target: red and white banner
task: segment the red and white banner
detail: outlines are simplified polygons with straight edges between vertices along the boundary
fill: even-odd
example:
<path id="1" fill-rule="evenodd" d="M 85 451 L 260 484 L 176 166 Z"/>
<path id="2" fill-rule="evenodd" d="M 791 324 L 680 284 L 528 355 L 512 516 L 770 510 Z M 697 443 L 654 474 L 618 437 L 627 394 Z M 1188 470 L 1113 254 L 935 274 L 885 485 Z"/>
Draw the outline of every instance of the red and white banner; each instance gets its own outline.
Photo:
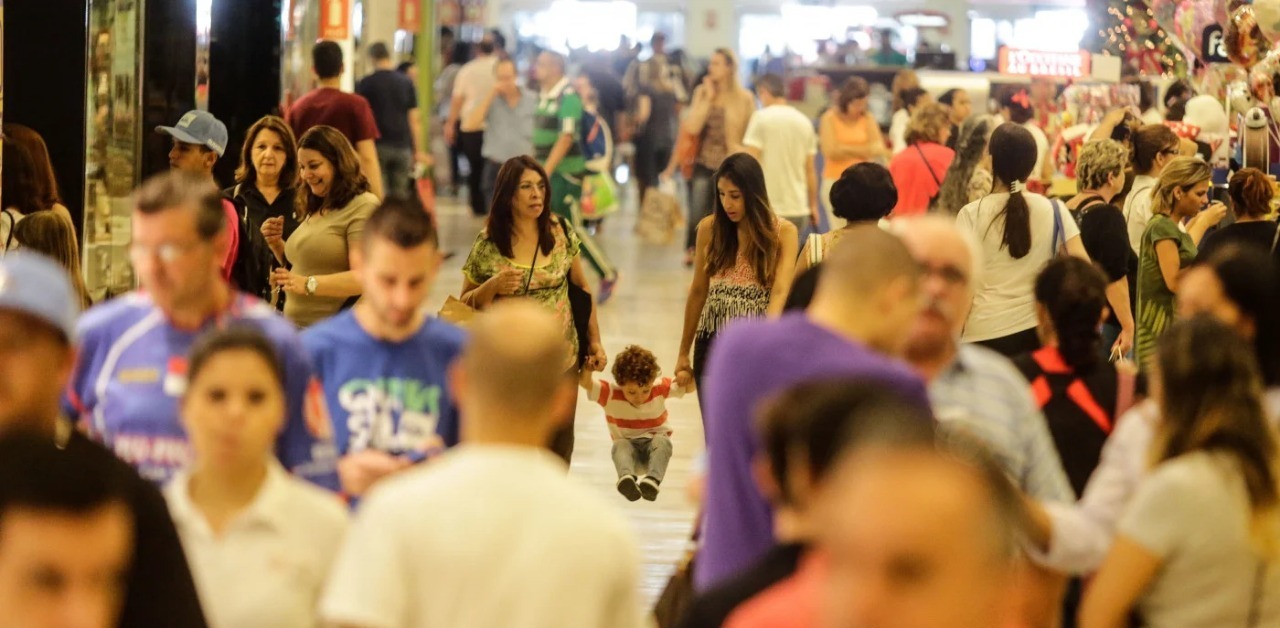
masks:
<path id="1" fill-rule="evenodd" d="M 1088 51 L 1062 52 L 1050 52 L 1011 48 L 1006 46 L 1000 49 L 998 70 L 1002 74 L 1077 79 L 1088 78 L 1091 74 L 1090 64 L 1091 56 Z"/>
<path id="2" fill-rule="evenodd" d="M 351 37 L 351 0 L 321 0 L 320 25 L 319 39 L 330 40 L 344 40 Z"/>

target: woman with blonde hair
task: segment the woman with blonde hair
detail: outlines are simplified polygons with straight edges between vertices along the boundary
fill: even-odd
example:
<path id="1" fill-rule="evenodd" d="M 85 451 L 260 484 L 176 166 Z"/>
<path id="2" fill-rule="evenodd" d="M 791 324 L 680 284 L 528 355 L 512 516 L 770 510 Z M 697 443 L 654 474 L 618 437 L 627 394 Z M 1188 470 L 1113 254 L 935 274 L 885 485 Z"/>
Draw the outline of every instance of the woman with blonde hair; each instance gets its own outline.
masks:
<path id="1" fill-rule="evenodd" d="M 909 149 L 898 154 L 890 161 L 889 168 L 898 192 L 898 201 L 893 210 L 893 216 L 897 217 L 924 213 L 941 190 L 943 178 L 955 156 L 955 152 L 946 146 L 951 132 L 950 113 L 945 106 L 933 102 L 916 108 L 905 137 Z"/>
<path id="2" fill-rule="evenodd" d="M 1151 193 L 1151 217 L 1142 236 L 1139 252 L 1136 347 L 1138 363 L 1142 367 L 1155 356 L 1156 342 L 1174 320 L 1177 286 L 1183 271 L 1195 261 L 1199 244 L 1207 230 L 1221 221 L 1226 212 L 1226 206 L 1218 202 L 1211 203 L 1204 211 L 1211 182 L 1211 170 L 1208 164 L 1195 158 L 1177 157 L 1167 163 Z M 1185 231 L 1179 226 L 1185 222 Z"/>
<path id="3" fill-rule="evenodd" d="M 878 124 L 868 110 L 869 85 L 864 78 L 854 76 L 848 79 L 837 93 L 832 107 L 819 117 L 819 147 L 824 159 L 824 165 L 820 190 L 820 200 L 825 208 L 829 232 L 840 229 L 845 223 L 834 211 L 831 195 L 832 188 L 847 169 L 857 164 L 885 158 L 889 153 Z"/>
<path id="4" fill-rule="evenodd" d="M 361 169 L 356 152 L 344 135 L 335 128 L 322 125 L 308 130 L 299 141 L 298 154 L 300 181 L 295 208 L 300 224 L 288 240 L 284 240 L 284 218 L 273 218 L 263 223 L 262 232 L 277 260 L 283 267 L 273 271 L 273 284 L 289 294 L 284 313 L 291 322 L 304 328 L 331 316 L 353 304 L 362 290 L 350 267 L 350 254 L 358 245 L 365 223 L 379 203 Z"/>
<path id="5" fill-rule="evenodd" d="M 80 253 L 74 229 L 69 219 L 54 211 L 39 211 L 28 216 L 14 226 L 14 239 L 18 247 L 41 253 L 53 259 L 63 266 L 81 301 L 81 307 L 86 309 L 92 305 L 92 300 L 85 284 L 81 270 Z"/>
<path id="6" fill-rule="evenodd" d="M 1096 262 L 1105 274 L 1108 282 L 1106 293 L 1109 310 L 1103 329 L 1103 350 L 1109 354 L 1127 355 L 1133 346 L 1135 330 L 1132 303 L 1139 260 L 1129 247 L 1124 216 L 1121 210 L 1112 203 L 1125 184 L 1125 169 L 1129 161 L 1128 151 L 1116 140 L 1104 139 L 1086 143 L 1080 151 L 1076 165 L 1077 182 L 1080 192 L 1065 203 L 1079 221 L 1082 241 L 1090 259 Z"/>
<path id="7" fill-rule="evenodd" d="M 736 55 L 728 48 L 718 48 L 712 53 L 706 76 L 694 92 L 689 110 L 681 125 L 681 133 L 697 138 L 698 149 L 692 179 L 689 183 L 690 206 L 686 240 L 686 264 L 692 264 L 697 234 L 697 225 L 713 211 L 714 187 L 712 181 L 714 174 L 726 157 L 743 150 L 742 143 L 748 122 L 755 109 L 755 97 L 740 84 L 738 76 L 739 65 Z"/>
<path id="8" fill-rule="evenodd" d="M 1276 626 L 1280 621 L 1280 574 L 1275 573 L 1280 550 L 1280 498 L 1275 461 L 1280 450 L 1264 409 L 1262 380 L 1247 342 L 1223 323 L 1203 315 L 1178 323 L 1163 337 L 1155 360 L 1155 388 L 1160 417 L 1151 453 L 1154 469 L 1143 479 L 1120 521 L 1115 541 L 1087 591 L 1082 605 L 1080 627 L 1109 628 L 1126 626 L 1134 609 L 1141 615 L 1141 626 Z"/>

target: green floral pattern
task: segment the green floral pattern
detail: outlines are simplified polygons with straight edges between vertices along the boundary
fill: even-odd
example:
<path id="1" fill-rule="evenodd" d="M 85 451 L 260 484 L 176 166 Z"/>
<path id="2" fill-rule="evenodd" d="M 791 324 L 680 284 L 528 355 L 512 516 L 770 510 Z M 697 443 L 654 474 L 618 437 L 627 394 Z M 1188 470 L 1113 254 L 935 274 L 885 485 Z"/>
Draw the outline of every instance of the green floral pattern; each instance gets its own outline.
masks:
<path id="1" fill-rule="evenodd" d="M 566 339 L 571 347 L 566 370 L 575 365 L 578 352 L 578 340 L 568 295 L 568 281 L 573 262 L 580 250 L 580 241 L 577 235 L 571 231 L 566 234 L 559 224 L 553 224 L 552 232 L 556 243 L 548 257 L 539 250 L 531 275 L 529 260 L 518 262 L 504 256 L 489 239 L 486 230 L 479 232 L 463 268 L 463 273 L 467 279 L 478 285 L 507 269 L 515 269 L 521 271 L 528 282 L 528 290 L 505 298 L 527 297 L 545 306 L 563 325 Z"/>
<path id="2" fill-rule="evenodd" d="M 1158 214 L 1153 216 L 1143 235 L 1137 281 L 1137 331 L 1135 341 L 1137 363 L 1145 369 L 1154 357 L 1159 338 L 1173 323 L 1175 316 L 1175 293 L 1166 285 L 1155 250 L 1156 243 L 1163 240 L 1174 240 L 1178 247 L 1179 268 L 1187 268 L 1197 257 L 1197 248 L 1189 235 L 1181 230 L 1168 216 Z"/>

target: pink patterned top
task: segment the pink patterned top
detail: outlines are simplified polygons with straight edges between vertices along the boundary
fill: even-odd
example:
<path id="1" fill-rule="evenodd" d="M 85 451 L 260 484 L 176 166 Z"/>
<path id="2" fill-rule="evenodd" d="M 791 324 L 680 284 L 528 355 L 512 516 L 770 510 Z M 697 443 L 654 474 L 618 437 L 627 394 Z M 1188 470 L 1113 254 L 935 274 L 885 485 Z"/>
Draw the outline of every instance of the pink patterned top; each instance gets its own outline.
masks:
<path id="1" fill-rule="evenodd" d="M 734 266 L 723 270 L 710 278 L 707 299 L 700 316 L 697 332 L 699 336 L 711 336 L 721 331 L 724 326 L 733 320 L 746 317 L 753 318 L 764 316 L 767 311 L 771 297 L 771 286 L 762 285 L 758 279 L 755 271 L 745 254 L 739 250 Z M 775 217 L 775 230 L 781 219 Z"/>

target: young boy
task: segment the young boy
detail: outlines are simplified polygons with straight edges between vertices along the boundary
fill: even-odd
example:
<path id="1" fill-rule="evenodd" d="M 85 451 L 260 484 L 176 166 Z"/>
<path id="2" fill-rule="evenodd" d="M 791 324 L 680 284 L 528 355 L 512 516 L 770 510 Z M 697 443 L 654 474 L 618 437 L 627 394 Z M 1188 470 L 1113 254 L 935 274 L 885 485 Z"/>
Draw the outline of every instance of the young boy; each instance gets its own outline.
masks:
<path id="1" fill-rule="evenodd" d="M 686 372 L 678 374 L 676 380 L 662 378 L 655 382 L 660 371 L 656 358 L 650 351 L 634 345 L 628 347 L 616 357 L 612 371 L 616 383 L 593 379 L 592 373 L 584 371 L 580 383 L 594 401 L 604 408 L 613 442 L 612 455 L 618 473 L 617 490 L 631 502 L 643 498 L 654 502 L 659 492 L 659 487 L 672 454 L 671 431 L 667 426 L 666 398 L 678 398 L 693 390 L 692 379 Z M 637 477 L 637 462 L 647 458 L 647 474 L 641 478 Z"/>

